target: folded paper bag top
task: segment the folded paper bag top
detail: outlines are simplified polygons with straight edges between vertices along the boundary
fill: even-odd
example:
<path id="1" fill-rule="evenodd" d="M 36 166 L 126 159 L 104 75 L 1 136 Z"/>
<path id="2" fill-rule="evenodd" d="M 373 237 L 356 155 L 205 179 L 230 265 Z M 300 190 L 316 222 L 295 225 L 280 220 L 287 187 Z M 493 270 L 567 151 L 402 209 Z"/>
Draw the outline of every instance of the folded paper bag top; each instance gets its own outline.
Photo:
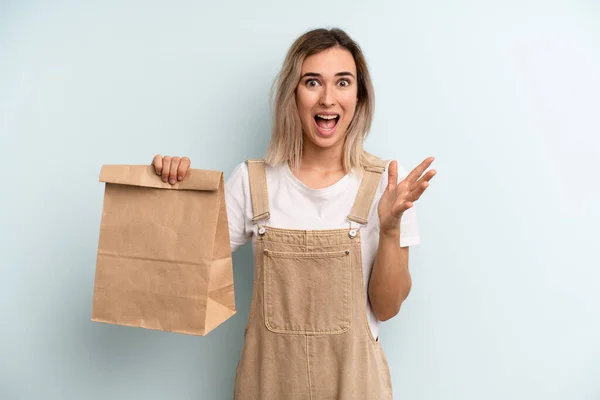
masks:
<path id="1" fill-rule="evenodd" d="M 223 175 L 221 171 L 190 169 L 184 180 L 173 185 L 163 182 L 160 176 L 156 174 L 153 166 L 125 165 L 104 165 L 101 170 L 99 182 L 148 187 L 160 189 L 181 189 L 207 191 L 218 191 Z"/>
<path id="2" fill-rule="evenodd" d="M 236 313 L 232 263 L 224 190 L 223 172 L 218 171 L 191 169 L 184 180 L 173 185 L 163 182 L 151 166 L 127 165 L 103 165 L 99 180 L 106 183 L 98 248 L 92 312 L 92 321 L 197 335 L 205 335 Z"/>

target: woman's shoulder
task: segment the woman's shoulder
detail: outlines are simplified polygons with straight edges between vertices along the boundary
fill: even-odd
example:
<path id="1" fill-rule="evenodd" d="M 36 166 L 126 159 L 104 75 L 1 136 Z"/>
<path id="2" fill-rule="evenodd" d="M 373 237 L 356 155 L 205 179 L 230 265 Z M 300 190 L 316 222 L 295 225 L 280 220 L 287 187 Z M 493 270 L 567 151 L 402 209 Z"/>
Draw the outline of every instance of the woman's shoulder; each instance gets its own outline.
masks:
<path id="1" fill-rule="evenodd" d="M 264 159 L 247 159 L 242 161 L 235 165 L 230 175 L 229 180 L 234 181 L 239 181 L 248 182 L 249 178 L 251 165 L 260 166 L 261 164 L 264 165 L 265 170 L 268 177 L 271 178 L 279 176 L 284 169 L 286 164 L 280 164 L 274 165 L 266 163 Z"/>
<path id="2" fill-rule="evenodd" d="M 242 161 L 235 165 L 230 175 L 230 179 L 239 179 L 243 177 L 248 175 L 248 172 L 247 161 Z"/>
<path id="3" fill-rule="evenodd" d="M 387 159 L 365 152 L 364 151 L 361 161 L 362 166 L 363 170 L 370 170 L 380 172 L 382 173 L 382 178 L 385 174 L 387 181 L 387 176 L 386 172 L 389 166 L 392 161 L 391 159 Z"/>
<path id="4" fill-rule="evenodd" d="M 379 188 L 378 189 L 379 192 L 383 192 L 387 186 L 388 182 L 388 171 L 390 163 L 395 159 L 388 159 L 384 158 L 365 152 L 362 162 L 365 170 L 371 169 L 381 172 Z M 397 164 L 398 182 L 402 180 L 407 176 L 407 172 L 402 163 L 397 160 L 395 160 Z"/>
<path id="5" fill-rule="evenodd" d="M 380 157 L 365 151 L 362 156 L 361 158 L 361 162 L 364 168 L 373 167 L 380 167 L 387 168 L 387 166 L 391 160 L 386 160 Z"/>

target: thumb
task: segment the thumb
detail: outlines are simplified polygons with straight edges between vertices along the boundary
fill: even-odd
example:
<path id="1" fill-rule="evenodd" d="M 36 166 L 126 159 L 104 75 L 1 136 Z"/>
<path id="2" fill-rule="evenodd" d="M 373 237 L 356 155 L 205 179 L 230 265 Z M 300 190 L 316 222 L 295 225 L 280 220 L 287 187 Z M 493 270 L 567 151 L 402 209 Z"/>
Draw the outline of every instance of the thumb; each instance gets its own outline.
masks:
<path id="1" fill-rule="evenodd" d="M 397 181 L 398 177 L 398 168 L 397 163 L 394 159 L 389 165 L 388 172 L 388 187 L 393 186 L 392 189 L 396 187 L 398 183 Z"/>

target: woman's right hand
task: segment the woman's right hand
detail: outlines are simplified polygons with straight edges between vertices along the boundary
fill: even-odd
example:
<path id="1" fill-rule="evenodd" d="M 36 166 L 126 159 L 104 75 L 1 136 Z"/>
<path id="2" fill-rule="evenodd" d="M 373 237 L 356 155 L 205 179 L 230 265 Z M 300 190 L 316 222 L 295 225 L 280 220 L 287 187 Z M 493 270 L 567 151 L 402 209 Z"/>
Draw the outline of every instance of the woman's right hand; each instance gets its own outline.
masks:
<path id="1" fill-rule="evenodd" d="M 170 184 L 174 184 L 185 179 L 191 163 L 190 159 L 186 157 L 180 157 L 176 156 L 172 157 L 168 156 L 162 156 L 158 154 L 153 158 L 152 165 L 154 166 L 156 174 L 162 177 L 163 182 L 169 182 Z"/>

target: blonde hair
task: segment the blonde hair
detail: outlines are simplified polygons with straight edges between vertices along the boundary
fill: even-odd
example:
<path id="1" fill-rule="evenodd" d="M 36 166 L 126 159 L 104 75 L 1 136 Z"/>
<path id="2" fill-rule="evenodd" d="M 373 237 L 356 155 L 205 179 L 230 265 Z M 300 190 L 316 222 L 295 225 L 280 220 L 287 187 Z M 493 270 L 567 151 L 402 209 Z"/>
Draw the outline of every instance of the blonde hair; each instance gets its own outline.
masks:
<path id="1" fill-rule="evenodd" d="M 304 60 L 309 56 L 334 47 L 340 47 L 349 51 L 353 56 L 357 71 L 358 99 L 355 113 L 346 133 L 343 155 L 343 166 L 346 173 L 351 172 L 355 168 L 359 174 L 366 165 L 379 165 L 378 159 L 365 151 L 363 147 L 363 143 L 370 130 L 374 109 L 374 91 L 367 65 L 365 58 L 359 46 L 347 33 L 340 29 L 317 29 L 306 32 L 293 43 L 288 52 L 281 69 L 275 80 L 272 89 L 274 104 L 272 133 L 266 156 L 266 163 L 273 165 L 289 162 L 292 169 L 299 168 L 301 159 L 303 141 L 302 126 L 297 107 L 295 94 L 301 75 L 301 70 Z"/>

